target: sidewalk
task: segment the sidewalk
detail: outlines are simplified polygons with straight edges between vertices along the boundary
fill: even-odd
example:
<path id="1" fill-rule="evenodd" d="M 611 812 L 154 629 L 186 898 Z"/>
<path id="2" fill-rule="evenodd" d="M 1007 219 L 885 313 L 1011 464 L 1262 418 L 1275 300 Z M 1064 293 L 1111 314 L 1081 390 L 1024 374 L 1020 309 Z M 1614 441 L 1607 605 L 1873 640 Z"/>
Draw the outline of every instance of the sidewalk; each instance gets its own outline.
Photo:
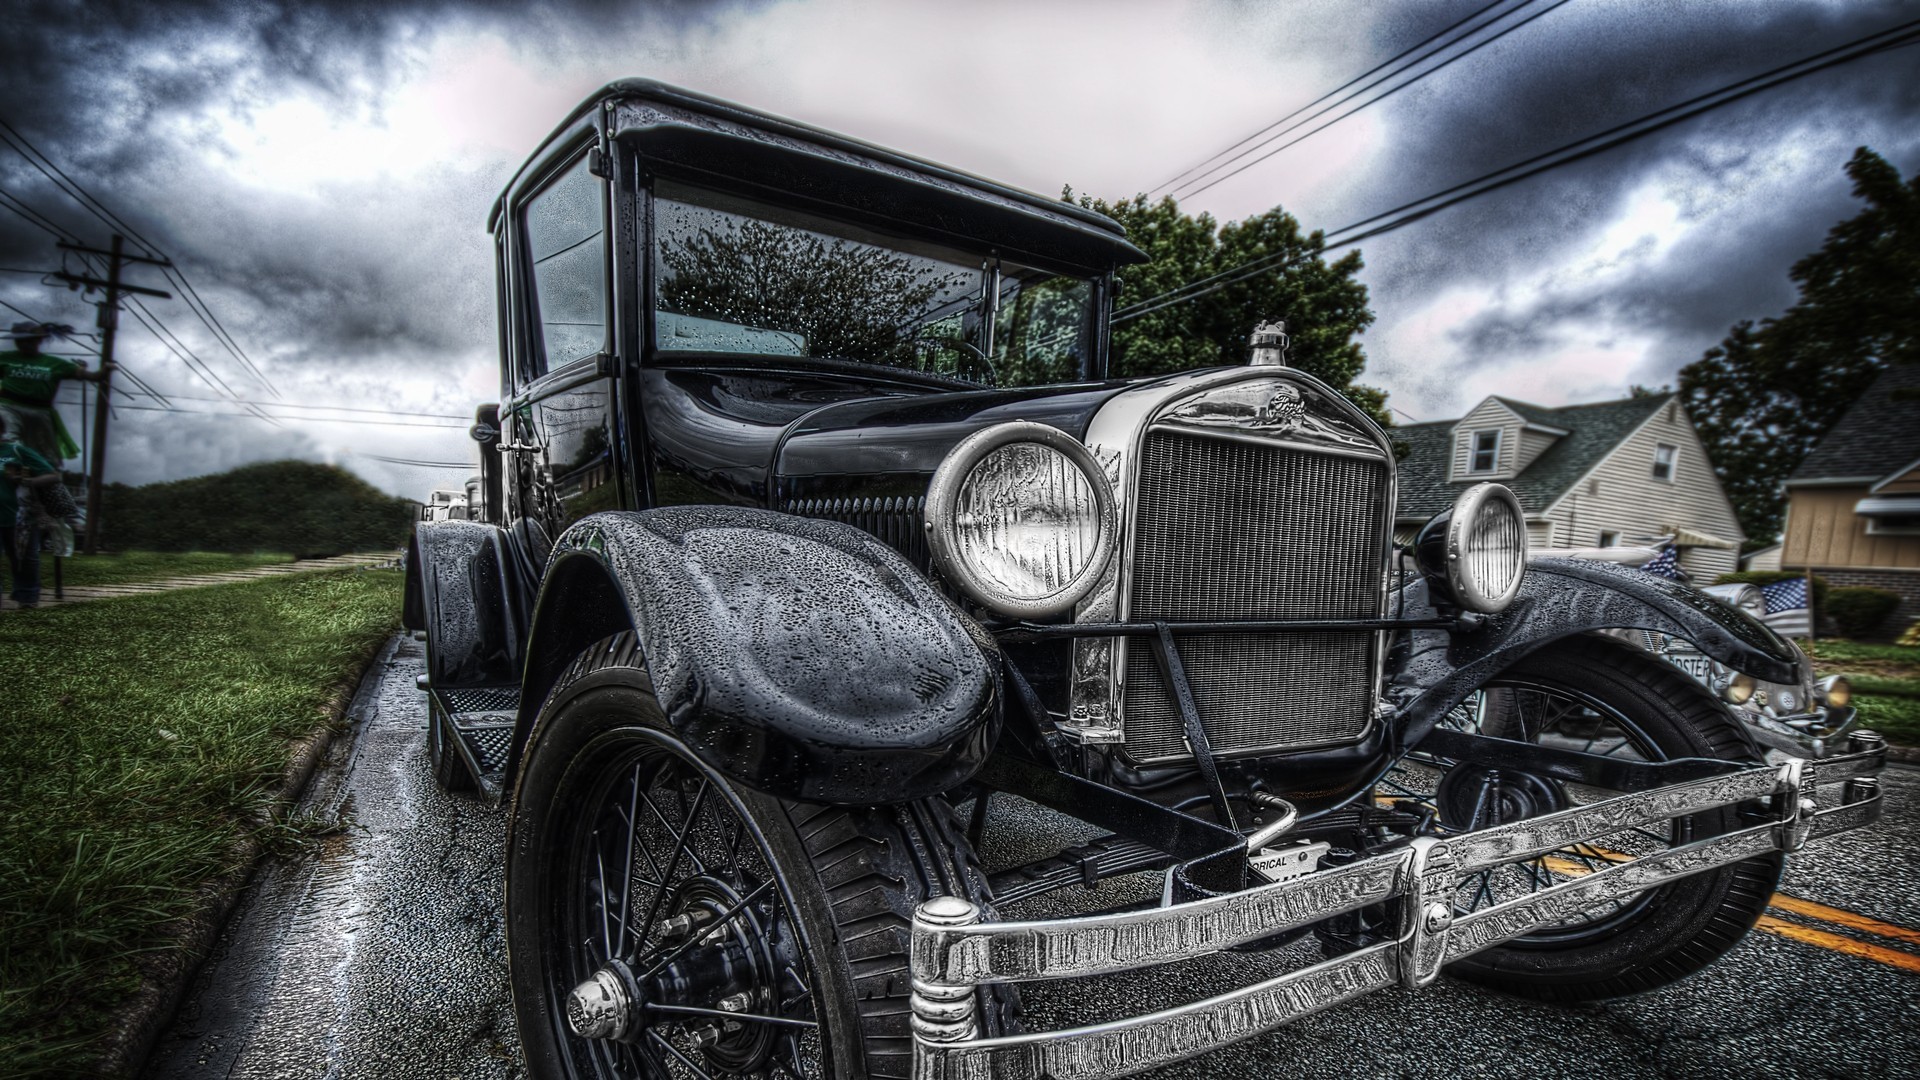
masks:
<path id="1" fill-rule="evenodd" d="M 387 553 L 355 554 L 274 564 L 247 569 L 148 581 L 96 586 L 66 586 L 63 599 L 56 599 L 51 582 L 51 562 L 43 562 L 40 607 L 44 608 L 109 598 L 140 595 L 284 575 L 361 567 L 377 567 L 397 565 L 403 553 L 396 551 Z M 10 600 L 0 596 L 0 610 L 13 611 L 19 607 Z"/>

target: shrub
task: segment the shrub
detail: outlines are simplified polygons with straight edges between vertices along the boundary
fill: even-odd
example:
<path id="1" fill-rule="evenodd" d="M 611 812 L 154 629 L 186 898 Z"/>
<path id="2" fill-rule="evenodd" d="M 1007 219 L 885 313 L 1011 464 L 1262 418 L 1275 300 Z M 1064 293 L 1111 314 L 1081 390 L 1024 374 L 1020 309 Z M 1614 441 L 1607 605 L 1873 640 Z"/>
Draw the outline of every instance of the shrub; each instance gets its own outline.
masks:
<path id="1" fill-rule="evenodd" d="M 414 503 L 383 493 L 349 471 L 334 466 L 295 461 L 279 461 L 246 466 L 225 473 L 139 487 L 109 485 L 104 494 L 104 537 L 115 550 L 256 552 L 281 551 L 305 558 L 401 547 L 415 517 Z"/>
<path id="2" fill-rule="evenodd" d="M 1902 595 L 1891 590 L 1866 587 L 1844 587 L 1832 590 L 1826 601 L 1827 613 L 1838 627 L 1843 636 L 1854 638 L 1871 636 L 1899 605 Z"/>
<path id="3" fill-rule="evenodd" d="M 1903 646 L 1920 646 L 1920 621 L 1916 621 L 1900 636 L 1896 643 Z"/>

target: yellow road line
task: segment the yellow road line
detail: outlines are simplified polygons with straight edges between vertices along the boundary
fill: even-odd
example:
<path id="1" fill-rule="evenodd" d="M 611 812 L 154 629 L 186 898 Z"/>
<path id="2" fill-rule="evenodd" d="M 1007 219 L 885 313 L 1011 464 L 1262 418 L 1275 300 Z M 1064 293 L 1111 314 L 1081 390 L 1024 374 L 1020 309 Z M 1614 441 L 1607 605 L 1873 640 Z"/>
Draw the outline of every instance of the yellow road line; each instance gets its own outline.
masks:
<path id="1" fill-rule="evenodd" d="M 1755 926 L 1757 930 L 1815 946 L 1920 973 L 1920 956 L 1789 921 L 1772 915 L 1762 915 Z M 1821 921 L 1869 935 L 1913 945 L 1920 945 L 1920 931 L 1849 911 L 1777 892 L 1769 900 L 1770 909 Z M 1560 856 L 1548 855 L 1539 860 L 1546 868 L 1573 878 L 1595 872 L 1589 865 Z M 1593 857 L 1610 862 L 1629 861 L 1633 855 L 1591 845 L 1583 845 Z M 1391 803 L 1403 800 L 1389 798 L 1375 801 Z"/>
<path id="2" fill-rule="evenodd" d="M 1865 933 L 1920 946 L 1920 931 L 1882 921 L 1850 911 L 1831 907 L 1777 892 L 1770 901 L 1772 907 L 1786 912 L 1832 923 Z"/>
<path id="3" fill-rule="evenodd" d="M 1763 914 L 1756 923 L 1757 930 L 1844 954 L 1870 960 L 1920 974 L 1920 956 L 1786 920 L 1773 915 Z M 1872 935 L 1913 944 L 1920 944 L 1920 932 L 1855 913 L 1776 892 L 1769 900 L 1770 907 L 1776 910 L 1823 921 Z M 1540 861 L 1551 870 L 1574 877 L 1594 872 L 1588 865 L 1557 856 L 1546 856 Z M 1626 856 L 1622 853 L 1597 848 L 1593 851 L 1601 857 Z"/>
<path id="4" fill-rule="evenodd" d="M 1805 926 L 1769 915 L 1763 915 L 1755 925 L 1758 930 L 1840 953 L 1867 959 L 1920 974 L 1920 956 L 1861 941 L 1842 935 Z"/>

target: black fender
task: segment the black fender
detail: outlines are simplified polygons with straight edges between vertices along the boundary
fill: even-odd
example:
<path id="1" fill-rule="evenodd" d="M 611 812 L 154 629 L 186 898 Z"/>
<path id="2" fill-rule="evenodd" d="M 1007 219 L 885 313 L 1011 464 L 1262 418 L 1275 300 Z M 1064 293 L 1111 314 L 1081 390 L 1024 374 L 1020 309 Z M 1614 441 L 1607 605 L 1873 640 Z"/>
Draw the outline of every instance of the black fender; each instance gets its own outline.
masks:
<path id="1" fill-rule="evenodd" d="M 530 557 L 524 540 L 499 527 L 474 521 L 449 520 L 417 523 L 407 551 L 403 626 L 428 634 L 429 683 L 441 689 L 481 686 L 511 686 L 519 682 L 536 571 L 529 572 Z"/>
<path id="2" fill-rule="evenodd" d="M 1487 680 L 1544 645 L 1573 635 L 1603 629 L 1642 629 L 1679 636 L 1726 666 L 1767 681 L 1798 684 L 1800 655 L 1794 646 L 1752 616 L 1684 584 L 1611 563 L 1549 557 L 1529 562 L 1518 596 L 1510 606 L 1471 629 L 1411 631 L 1397 638 L 1389 655 L 1387 692 L 1396 709 L 1402 748 L 1416 744 L 1442 716 Z M 1436 616 L 1424 579 L 1416 579 L 1397 594 L 1398 614 L 1410 619 Z"/>
<path id="3" fill-rule="evenodd" d="M 590 515 L 558 539 L 540 593 L 529 641 L 510 775 L 514 774 L 545 699 L 580 652 L 611 635 L 632 630 L 668 723 L 687 745 L 713 767 L 746 786 L 787 799 L 862 805 L 908 801 L 950 790 L 971 778 L 992 751 L 1001 724 L 998 644 L 894 550 L 853 526 L 742 507 L 689 506 Z"/>

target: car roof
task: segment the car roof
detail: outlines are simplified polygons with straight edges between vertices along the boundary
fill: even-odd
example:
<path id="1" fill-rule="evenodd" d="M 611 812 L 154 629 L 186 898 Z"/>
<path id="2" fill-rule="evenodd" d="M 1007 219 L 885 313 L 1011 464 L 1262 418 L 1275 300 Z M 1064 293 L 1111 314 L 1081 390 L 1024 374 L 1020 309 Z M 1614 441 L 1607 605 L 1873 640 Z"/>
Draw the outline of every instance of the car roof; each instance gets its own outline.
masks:
<path id="1" fill-rule="evenodd" d="M 510 198 L 559 139 L 576 130 L 581 119 L 597 107 L 614 106 L 614 135 L 646 143 L 659 154 L 692 154 L 684 144 L 697 143 L 709 154 L 722 147 L 763 160 L 803 161 L 821 171 L 838 165 L 841 180 L 860 174 L 878 177 L 877 183 L 918 189 L 921 195 L 953 204 L 965 201 L 981 212 L 1020 217 L 1026 231 L 1036 236 L 1051 231 L 1074 241 L 1069 246 L 1081 252 L 1099 252 L 1100 261 L 1116 265 L 1145 261 L 1146 256 L 1126 239 L 1125 228 L 1109 217 L 1061 199 L 1050 198 L 834 132 L 651 79 L 634 78 L 611 82 L 574 108 L 515 173 L 494 204 L 487 225 L 494 230 Z M 792 177 L 793 169 L 781 169 L 783 176 Z"/>

